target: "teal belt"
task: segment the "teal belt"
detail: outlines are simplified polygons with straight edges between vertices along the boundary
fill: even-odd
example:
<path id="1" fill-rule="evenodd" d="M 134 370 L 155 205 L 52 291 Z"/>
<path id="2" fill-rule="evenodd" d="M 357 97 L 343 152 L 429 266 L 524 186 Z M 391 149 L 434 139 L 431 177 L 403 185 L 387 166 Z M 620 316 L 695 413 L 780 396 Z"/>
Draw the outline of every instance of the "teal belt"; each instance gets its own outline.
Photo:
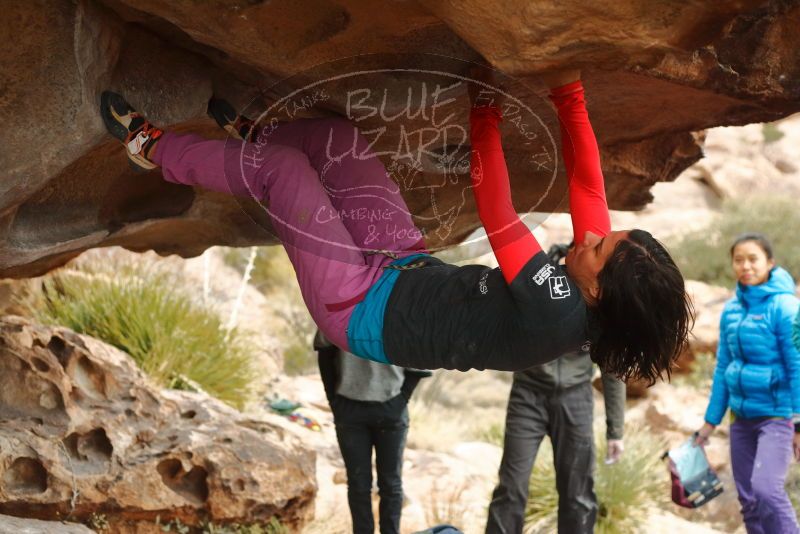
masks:
<path id="1" fill-rule="evenodd" d="M 430 256 L 427 254 L 416 254 L 392 261 L 384 268 L 384 272 L 370 288 L 361 302 L 356 305 L 349 321 L 347 331 L 347 340 L 351 353 L 363 358 L 382 363 L 391 363 L 384 352 L 383 337 L 384 316 L 389 297 L 399 276 L 401 271 L 411 268 L 420 266 L 425 262 L 412 266 L 415 262 Z"/>

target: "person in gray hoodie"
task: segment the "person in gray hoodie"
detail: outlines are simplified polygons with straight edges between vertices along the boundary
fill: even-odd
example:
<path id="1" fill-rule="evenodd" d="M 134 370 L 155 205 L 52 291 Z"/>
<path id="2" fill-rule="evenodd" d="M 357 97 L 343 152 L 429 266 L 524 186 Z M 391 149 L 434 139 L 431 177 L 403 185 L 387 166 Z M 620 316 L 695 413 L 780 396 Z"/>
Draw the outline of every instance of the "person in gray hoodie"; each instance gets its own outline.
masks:
<path id="1" fill-rule="evenodd" d="M 486 534 L 522 533 L 531 472 L 539 446 L 546 435 L 551 438 L 556 476 L 556 488 L 559 494 L 558 531 L 565 534 L 593 533 L 598 508 L 593 486 L 595 455 L 593 432 L 593 396 L 591 382 L 594 370 L 588 351 L 567 353 L 552 362 L 514 373 L 507 411 L 503 455 L 499 472 L 499 481 L 492 495 L 486 527 Z M 626 389 L 624 382 L 609 374 L 603 372 L 602 379 L 606 411 L 607 463 L 616 462 L 624 451 L 623 432 Z M 567 247 L 557 244 L 548 253 L 555 262 Z"/>
<path id="2" fill-rule="evenodd" d="M 403 501 L 402 478 L 402 462 L 409 422 L 407 404 L 420 379 L 432 375 L 430 371 L 407 369 L 363 359 L 342 350 L 333 344 L 318 331 L 314 340 L 314 348 L 317 352 L 321 378 L 333 414 L 338 442 L 347 473 L 348 499 L 354 534 L 374 533 L 374 521 L 371 502 L 372 480 L 372 452 L 374 447 L 379 497 L 379 527 L 381 534 L 398 534 Z"/>

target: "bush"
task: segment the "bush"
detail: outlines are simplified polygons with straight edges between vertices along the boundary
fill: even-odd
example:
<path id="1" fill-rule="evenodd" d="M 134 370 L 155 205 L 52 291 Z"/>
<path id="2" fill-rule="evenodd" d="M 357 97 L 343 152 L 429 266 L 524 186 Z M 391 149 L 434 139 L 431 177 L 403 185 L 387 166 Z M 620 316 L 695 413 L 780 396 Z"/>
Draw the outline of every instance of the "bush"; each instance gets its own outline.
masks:
<path id="1" fill-rule="evenodd" d="M 284 371 L 287 375 L 294 376 L 303 375 L 317 369 L 317 354 L 313 350 L 311 342 L 302 344 L 297 342 L 289 345 L 284 351 Z"/>
<path id="2" fill-rule="evenodd" d="M 428 525 L 445 524 L 449 524 L 462 518 L 469 512 L 470 508 L 468 504 L 464 502 L 464 493 L 468 489 L 470 484 L 468 479 L 457 484 L 454 484 L 449 481 L 438 483 L 434 482 L 428 497 L 425 502 L 425 519 Z"/>
<path id="3" fill-rule="evenodd" d="M 595 432 L 596 452 L 595 490 L 598 502 L 598 511 L 595 532 L 602 534 L 632 533 L 637 532 L 638 526 L 646 524 L 645 516 L 652 506 L 664 498 L 668 491 L 666 471 L 659 458 L 666 448 L 665 442 L 654 435 L 647 426 L 627 426 L 625 432 L 625 451 L 620 461 L 613 465 L 604 465 L 606 451 L 604 433 Z M 552 532 L 556 531 L 558 504 L 552 450 L 549 440 L 540 447 L 530 482 L 528 502 L 526 509 L 524 533 L 529 534 L 541 532 Z M 599 439 L 603 441 L 602 445 L 596 444 Z"/>
<path id="4" fill-rule="evenodd" d="M 794 275 L 800 273 L 800 242 L 794 236 L 796 228 L 800 227 L 800 210 L 795 200 L 774 196 L 764 196 L 741 200 L 730 200 L 724 203 L 720 214 L 708 228 L 687 235 L 671 247 L 672 254 L 685 277 L 715 285 L 729 287 L 734 285 L 735 281 L 731 266 L 729 249 L 735 237 L 745 232 L 761 232 L 770 239 L 774 247 L 777 263 Z"/>
<path id="5" fill-rule="evenodd" d="M 504 422 L 495 422 L 478 432 L 477 439 L 484 442 L 501 447 L 504 447 L 505 426 Z"/>
<path id="6" fill-rule="evenodd" d="M 201 526 L 202 534 L 289 534 L 288 528 L 280 523 L 280 521 L 273 516 L 267 523 L 261 524 L 235 524 L 217 525 L 211 522 L 207 522 Z"/>
<path id="7" fill-rule="evenodd" d="M 785 136 L 784 132 L 780 130 L 779 126 L 774 123 L 764 123 L 762 127 L 762 133 L 765 144 L 773 143 L 781 139 Z"/>
<path id="8" fill-rule="evenodd" d="M 130 354 L 142 370 L 162 386 L 180 389 L 200 389 L 237 408 L 241 408 L 250 396 L 252 375 L 249 355 L 255 349 L 250 341 L 235 330 L 225 330 L 219 317 L 212 311 L 193 304 L 188 295 L 181 292 L 179 282 L 167 273 L 131 263 L 111 266 L 82 265 L 78 268 L 62 269 L 43 281 L 30 306 L 34 317 L 46 324 L 63 325 L 77 332 L 98 338 Z"/>

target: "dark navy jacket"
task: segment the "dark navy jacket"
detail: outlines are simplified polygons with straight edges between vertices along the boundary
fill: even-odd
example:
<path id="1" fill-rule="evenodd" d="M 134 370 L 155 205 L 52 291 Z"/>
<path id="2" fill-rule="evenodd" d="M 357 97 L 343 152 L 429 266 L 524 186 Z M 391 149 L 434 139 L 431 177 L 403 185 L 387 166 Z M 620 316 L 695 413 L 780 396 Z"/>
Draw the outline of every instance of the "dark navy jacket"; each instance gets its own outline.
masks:
<path id="1" fill-rule="evenodd" d="M 774 417 L 790 417 L 794 414 L 800 414 L 800 353 L 792 340 L 792 324 L 800 306 L 800 302 L 795 296 L 794 282 L 788 272 L 777 266 L 771 271 L 769 281 L 757 286 L 738 286 L 735 296 L 726 303 L 720 322 L 720 336 L 711 396 L 705 418 L 708 423 L 718 425 L 729 407 L 738 418 Z"/>

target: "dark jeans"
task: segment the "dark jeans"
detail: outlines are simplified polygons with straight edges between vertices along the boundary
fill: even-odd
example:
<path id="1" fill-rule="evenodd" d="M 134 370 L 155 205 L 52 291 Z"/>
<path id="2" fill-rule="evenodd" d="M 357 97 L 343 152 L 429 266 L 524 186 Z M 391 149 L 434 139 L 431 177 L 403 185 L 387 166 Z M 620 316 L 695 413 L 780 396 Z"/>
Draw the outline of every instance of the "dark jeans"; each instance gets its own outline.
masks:
<path id="1" fill-rule="evenodd" d="M 408 413 L 406 399 L 401 395 L 382 403 L 356 401 L 337 395 L 333 399 L 332 406 L 338 441 L 347 472 L 348 488 L 348 500 L 355 534 L 374 533 L 374 525 L 371 501 L 372 477 L 372 448 L 375 448 L 377 480 L 380 498 L 379 513 L 379 525 L 381 534 L 398 534 L 403 502 L 402 479 L 402 460 L 408 428 Z"/>
<path id="2" fill-rule="evenodd" d="M 486 534 L 502 534 L 521 533 L 532 467 L 540 444 L 545 435 L 549 435 L 552 443 L 556 476 L 556 488 L 559 494 L 558 531 L 563 534 L 593 533 L 597 510 L 596 497 L 593 490 L 594 450 L 592 422 L 593 416 L 593 398 L 590 382 L 580 384 L 564 390 L 549 392 L 537 391 L 515 378 L 508 402 L 503 456 L 499 472 L 499 482 L 493 493 L 488 515 Z"/>

